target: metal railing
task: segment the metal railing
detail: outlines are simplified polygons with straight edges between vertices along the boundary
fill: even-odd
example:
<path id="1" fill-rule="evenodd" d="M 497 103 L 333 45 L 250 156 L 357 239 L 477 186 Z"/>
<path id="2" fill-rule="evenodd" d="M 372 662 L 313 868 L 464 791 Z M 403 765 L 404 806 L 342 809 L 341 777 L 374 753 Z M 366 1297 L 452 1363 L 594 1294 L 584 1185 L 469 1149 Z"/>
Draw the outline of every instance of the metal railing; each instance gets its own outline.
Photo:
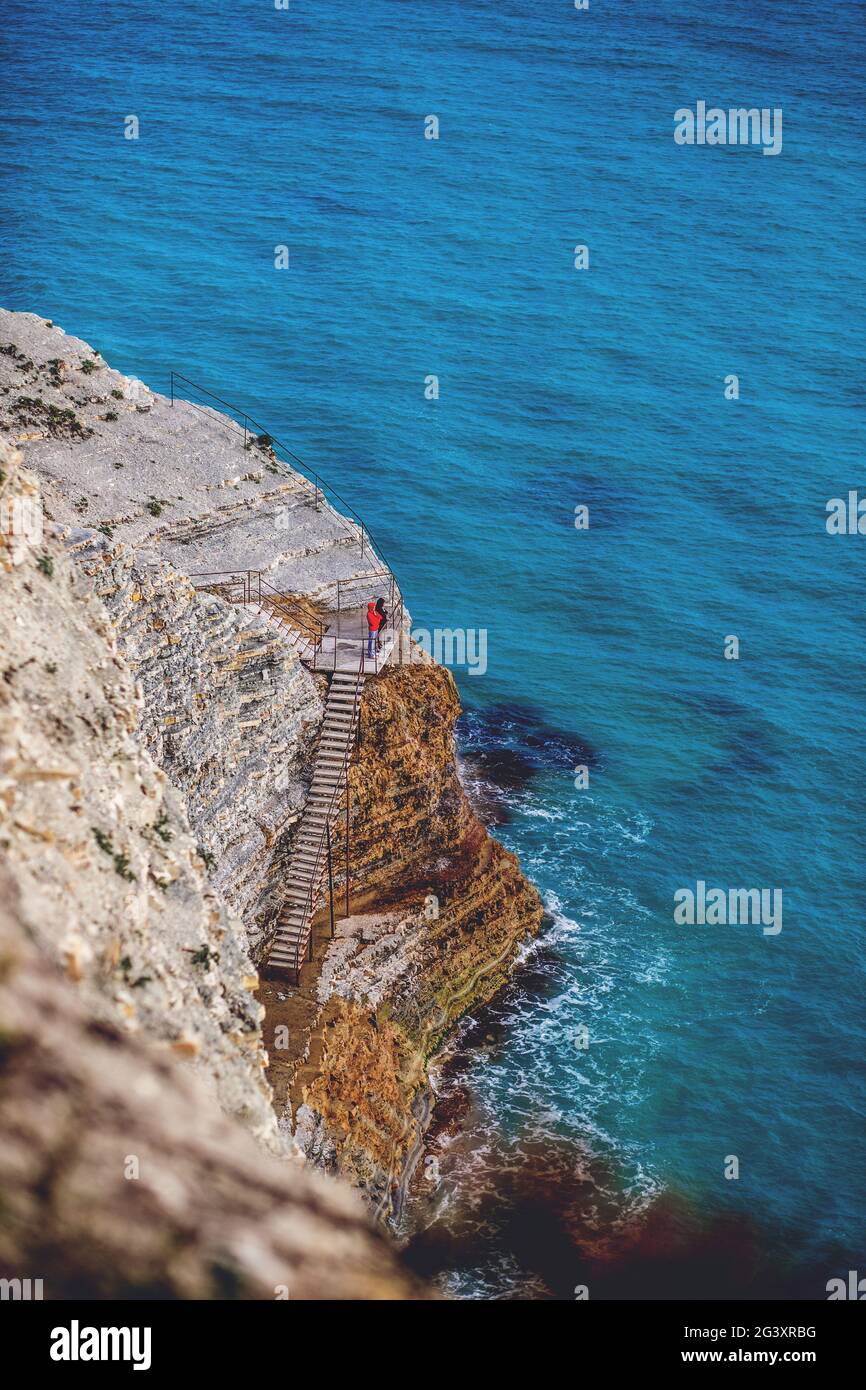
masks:
<path id="1" fill-rule="evenodd" d="M 387 569 L 378 569 L 346 579 L 338 579 L 323 587 L 324 591 L 336 589 L 336 609 L 338 616 L 344 611 L 358 606 L 356 590 L 363 590 L 363 597 L 361 603 L 370 596 L 370 590 L 381 587 L 383 583 L 388 586 L 389 611 L 393 613 L 398 599 L 402 603 L 393 573 Z M 354 604 L 349 600 L 354 596 L 356 600 Z"/>
<path id="2" fill-rule="evenodd" d="M 389 658 L 394 644 L 399 643 L 404 619 L 402 598 L 390 571 L 378 571 L 375 575 L 389 580 L 389 600 L 393 606 L 389 611 L 387 627 L 380 628 L 371 641 L 369 633 L 344 633 L 340 620 L 348 613 L 358 610 L 340 606 L 346 597 L 338 587 L 361 584 L 368 590 L 371 575 L 362 576 L 357 580 L 333 581 L 338 588 L 337 624 L 335 631 L 326 631 L 323 622 L 311 619 L 299 600 L 278 591 L 265 580 L 260 571 L 249 570 L 198 572 L 189 576 L 195 590 L 211 593 L 232 604 L 253 606 L 275 619 L 301 657 L 310 663 L 313 670 L 340 670 L 340 648 L 349 650 L 348 667 L 354 667 L 353 648 L 360 648 L 361 671 L 378 674 Z M 388 631 L 392 632 L 392 644 L 382 653 L 379 639 Z"/>
<path id="3" fill-rule="evenodd" d="M 372 645 L 368 636 L 347 636 L 334 632 L 324 632 L 320 644 L 312 658 L 312 669 L 326 671 L 349 670 L 354 668 L 353 660 L 355 647 L 359 648 L 360 656 L 359 668 L 362 674 L 379 674 L 389 659 L 393 646 L 387 646 L 380 651 L 377 639 L 378 634 L 373 634 Z M 349 649 L 349 658 L 346 664 L 339 665 L 339 648 Z"/>
<path id="4" fill-rule="evenodd" d="M 322 625 L 311 620 L 298 601 L 278 591 L 265 581 L 259 571 L 200 572 L 189 576 L 194 588 L 212 593 L 233 604 L 255 606 L 275 617 L 280 625 L 288 634 L 291 644 L 296 647 L 302 644 L 311 650 L 305 654 L 314 662 L 324 634 Z"/>
<path id="5" fill-rule="evenodd" d="M 170 375 L 171 406 L 175 405 L 175 399 L 183 399 L 194 408 L 201 409 L 201 405 L 175 393 L 175 383 L 182 383 L 202 396 L 216 402 L 243 423 L 233 420 L 238 433 L 243 432 L 243 447 L 246 451 L 252 441 L 277 448 L 295 463 L 302 476 L 314 487 L 314 507 L 319 511 L 322 499 L 327 502 L 332 496 L 341 505 L 331 508 L 345 525 L 346 518 L 341 513 L 346 511 L 360 527 L 360 543 L 362 557 L 368 551 L 382 562 L 393 572 L 382 549 L 372 536 L 362 518 L 341 494 L 287 446 L 270 433 L 264 426 L 239 407 L 229 402 L 180 373 L 172 369 Z M 345 528 L 352 534 L 350 526 Z"/>
<path id="6" fill-rule="evenodd" d="M 332 819 L 336 819 L 334 809 L 338 799 L 342 797 L 345 781 L 348 776 L 348 767 L 354 747 L 353 739 L 349 738 L 338 778 L 325 813 L 325 823 L 317 845 L 307 896 L 303 902 L 302 929 L 295 944 L 294 970 L 296 983 L 300 978 L 301 958 L 312 948 L 312 921 L 319 893 L 328 863 L 323 861 L 325 854 L 329 856 L 331 839 L 330 828 Z M 353 733 L 356 726 L 363 682 L 364 669 L 364 653 L 362 653 L 357 672 L 356 692 L 353 703 L 351 727 Z"/>
<path id="7" fill-rule="evenodd" d="M 379 654 L 379 640 L 389 628 L 392 632 L 394 643 L 399 642 L 404 622 L 404 608 L 402 596 L 392 573 L 385 568 L 344 580 L 340 578 L 325 588 L 336 588 L 336 628 L 334 632 L 326 631 L 323 635 L 323 652 L 327 651 L 330 646 L 334 656 L 334 669 L 336 669 L 338 643 L 344 646 L 357 642 L 366 643 L 369 652 L 369 631 L 360 634 L 344 633 L 344 619 L 345 615 L 361 613 L 361 623 L 365 625 L 364 598 L 371 597 L 371 590 L 382 587 L 382 580 L 387 587 L 387 628 L 383 626 L 373 636 L 373 656 L 368 656 L 367 660 L 375 659 L 374 670 L 377 675 L 380 669 Z M 364 595 L 359 605 L 357 590 Z"/>

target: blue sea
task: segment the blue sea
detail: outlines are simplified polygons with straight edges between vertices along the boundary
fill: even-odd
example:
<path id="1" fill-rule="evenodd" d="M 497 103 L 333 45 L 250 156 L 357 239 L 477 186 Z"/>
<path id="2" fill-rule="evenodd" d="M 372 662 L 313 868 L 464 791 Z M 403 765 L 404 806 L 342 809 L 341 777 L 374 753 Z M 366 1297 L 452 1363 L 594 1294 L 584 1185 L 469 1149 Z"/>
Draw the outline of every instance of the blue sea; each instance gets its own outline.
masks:
<path id="1" fill-rule="evenodd" d="M 487 670 L 455 670 L 465 708 L 460 743 L 468 780 L 546 900 L 547 924 L 506 990 L 442 1071 L 453 1120 L 435 1139 L 438 1168 L 413 1203 L 442 1288 L 459 1298 L 558 1296 L 591 1265 L 607 1296 L 636 1293 L 616 1263 L 646 1222 L 658 1249 L 697 1229 L 710 1243 L 694 1266 L 694 1297 L 711 1289 L 731 1231 L 734 1293 L 761 1295 L 789 1272 L 803 1295 L 822 1299 L 827 1279 L 866 1266 L 864 1014 L 864 536 L 827 534 L 826 502 L 866 486 L 864 466 L 864 4 L 732 0 L 723 5 L 596 0 L 583 12 L 564 0 L 293 0 L 285 11 L 264 0 L 226 5 L 109 0 L 41 6 L 5 0 L 1 302 L 47 316 L 159 391 L 175 368 L 245 408 L 335 485 L 369 523 L 420 626 L 486 631 Z M 783 151 L 675 144 L 674 111 L 707 105 L 783 109 Z M 782 890 L 783 927 L 676 924 L 674 893 L 707 886 Z M 517 1218 L 544 1209 L 573 1242 L 552 1275 Z M 575 269 L 575 246 L 589 247 L 589 268 Z M 123 138 L 127 116 L 138 116 L 139 139 Z"/>

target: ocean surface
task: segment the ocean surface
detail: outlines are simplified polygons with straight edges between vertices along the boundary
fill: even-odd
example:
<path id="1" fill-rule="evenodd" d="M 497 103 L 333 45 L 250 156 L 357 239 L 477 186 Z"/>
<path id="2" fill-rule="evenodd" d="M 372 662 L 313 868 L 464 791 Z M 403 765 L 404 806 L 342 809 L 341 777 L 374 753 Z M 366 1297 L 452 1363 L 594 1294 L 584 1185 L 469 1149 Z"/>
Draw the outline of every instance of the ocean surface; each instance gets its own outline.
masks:
<path id="1" fill-rule="evenodd" d="M 460 751 L 475 794 L 546 899 L 548 923 L 507 989 L 443 1065 L 436 1147 L 409 1203 L 418 1260 L 457 1298 L 570 1296 L 585 1274 L 604 1297 L 659 1292 L 658 1261 L 684 1250 L 693 1297 L 714 1289 L 723 1261 L 731 1290 L 748 1297 L 787 1282 L 820 1299 L 829 1278 L 866 1265 L 864 1014 L 864 535 L 827 535 L 826 501 L 866 487 L 864 460 L 864 4 L 733 0 L 722 6 L 592 0 L 589 11 L 536 0 L 293 0 L 285 12 L 261 0 L 224 5 L 108 0 L 45 7 L 5 0 L 0 302 L 46 315 L 161 391 L 173 367 L 244 407 L 334 484 L 364 517 L 400 579 L 417 625 L 486 631 L 486 671 L 455 670 L 465 706 Z M 676 145 L 672 113 L 697 104 L 783 108 L 783 150 Z M 784 926 L 676 924 L 673 894 L 701 880 L 711 887 L 782 889 Z M 589 246 L 589 269 L 574 269 L 576 245 Z M 728 375 L 739 376 L 739 400 L 724 399 Z M 123 138 L 128 115 L 139 117 L 139 139 Z M 429 115 L 439 116 L 439 140 L 424 137 Z M 274 267 L 277 246 L 289 247 L 289 269 Z"/>

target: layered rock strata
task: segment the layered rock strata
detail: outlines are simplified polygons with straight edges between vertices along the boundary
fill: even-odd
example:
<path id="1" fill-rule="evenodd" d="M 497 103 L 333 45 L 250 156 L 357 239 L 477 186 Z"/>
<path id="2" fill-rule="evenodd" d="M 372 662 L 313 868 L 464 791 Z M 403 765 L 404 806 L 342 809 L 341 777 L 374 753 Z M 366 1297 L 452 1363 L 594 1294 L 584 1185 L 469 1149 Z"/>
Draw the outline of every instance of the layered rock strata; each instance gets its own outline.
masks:
<path id="1" fill-rule="evenodd" d="M 516 858 L 490 837 L 473 812 L 458 777 L 453 725 L 461 709 L 452 676 L 436 664 L 411 664 L 389 670 L 365 688 L 357 752 L 350 771 L 350 917 L 337 922 L 335 940 L 328 939 L 329 920 L 321 924 L 315 959 L 301 982 L 310 997 L 306 1017 L 273 986 L 265 986 L 265 1035 L 272 1056 L 278 1101 L 295 1115 L 297 1141 L 315 1161 L 347 1176 L 366 1191 L 379 1215 L 396 1214 L 430 1112 L 427 1062 L 461 1016 L 492 997 L 505 981 L 523 940 L 540 926 L 542 911 L 538 894 L 523 878 Z M 335 836 L 334 852 L 337 913 L 343 913 L 345 830 Z M 281 1024 L 297 1037 L 297 1054 L 282 1062 L 273 1042 Z"/>
<path id="2" fill-rule="evenodd" d="M 359 1184 L 381 1215 L 395 1212 L 418 1150 L 430 1104 L 427 1062 L 460 1016 L 497 992 L 524 938 L 540 924 L 541 905 L 510 854 L 489 837 L 469 806 L 457 773 L 453 730 L 459 707 L 453 679 L 430 661 L 411 661 L 367 681 L 350 780 L 349 860 L 352 912 L 331 942 L 325 913 L 316 928 L 316 956 L 296 992 L 267 983 L 264 1033 L 255 972 L 286 887 L 285 871 L 310 778 L 322 713 L 323 678 L 311 675 L 267 618 L 195 589 L 200 573 L 255 569 L 318 616 L 333 604 L 338 581 L 353 593 L 380 564 L 356 522 L 339 515 L 301 473 L 279 460 L 270 441 L 246 438 L 232 419 L 193 401 L 171 400 L 112 370 L 92 347 L 36 316 L 0 312 L 0 421 L 25 451 L 31 474 L 15 459 L 5 471 L 7 494 L 38 496 L 49 530 L 36 547 L 12 536 L 7 551 L 0 648 L 8 665 L 0 691 L 4 739 L 2 834 L 30 939 L 71 981 L 93 1017 L 189 1061 L 204 1086 L 267 1145 L 290 1152 L 297 1141 L 311 1160 Z M 342 899 L 345 830 L 334 836 L 335 889 Z M 276 1125 L 266 1073 L 276 1093 Z"/>

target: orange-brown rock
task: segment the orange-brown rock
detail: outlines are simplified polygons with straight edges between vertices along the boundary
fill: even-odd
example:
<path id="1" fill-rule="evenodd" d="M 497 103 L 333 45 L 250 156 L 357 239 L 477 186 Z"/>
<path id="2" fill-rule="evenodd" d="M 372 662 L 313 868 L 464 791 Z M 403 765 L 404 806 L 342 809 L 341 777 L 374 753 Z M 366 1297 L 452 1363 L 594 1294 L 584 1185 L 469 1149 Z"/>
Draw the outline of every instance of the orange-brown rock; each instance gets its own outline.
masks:
<path id="1" fill-rule="evenodd" d="M 489 836 L 469 804 L 456 765 L 454 726 L 461 707 L 451 674 L 435 664 L 413 664 L 392 668 L 367 683 L 361 709 L 358 745 L 350 773 L 350 880 L 352 916 L 339 922 L 334 942 L 319 928 L 313 965 L 305 969 L 301 992 L 309 1000 L 306 1018 L 293 1006 L 297 1035 L 289 1052 L 298 1061 L 272 1063 L 271 1078 L 279 1098 L 291 1100 L 299 1143 L 319 1164 L 343 1173 L 363 1188 L 382 1214 L 395 1210 L 429 1113 L 428 1061 L 461 1016 L 492 997 L 504 983 L 522 941 L 540 926 L 542 910 L 538 893 L 523 877 L 516 857 Z M 276 990 L 267 990 L 265 1039 L 284 1016 Z M 334 863 L 345 863 L 344 828 L 334 838 Z M 345 876 L 336 881 L 339 912 Z"/>

